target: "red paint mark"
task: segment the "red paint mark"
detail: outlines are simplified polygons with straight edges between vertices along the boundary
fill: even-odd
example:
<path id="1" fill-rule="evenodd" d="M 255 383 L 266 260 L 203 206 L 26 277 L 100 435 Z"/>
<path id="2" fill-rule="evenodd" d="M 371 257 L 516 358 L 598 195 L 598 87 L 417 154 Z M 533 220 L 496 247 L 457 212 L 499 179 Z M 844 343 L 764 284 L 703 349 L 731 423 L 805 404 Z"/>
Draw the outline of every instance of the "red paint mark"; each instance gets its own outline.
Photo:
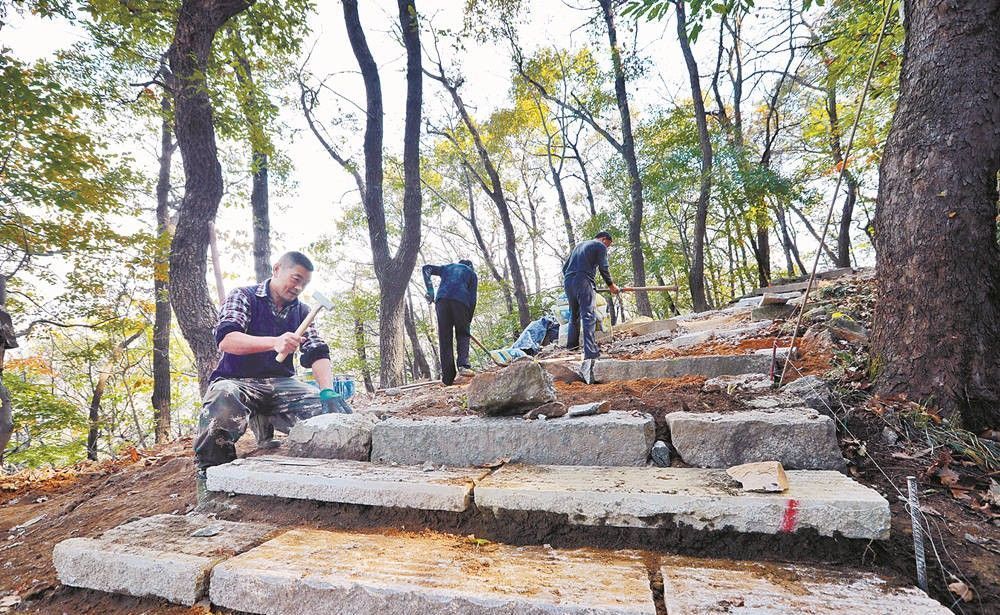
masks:
<path id="1" fill-rule="evenodd" d="M 785 533 L 794 531 L 796 525 L 797 519 L 798 501 L 794 499 L 790 499 L 787 503 L 779 530 L 781 532 L 785 532 Z"/>

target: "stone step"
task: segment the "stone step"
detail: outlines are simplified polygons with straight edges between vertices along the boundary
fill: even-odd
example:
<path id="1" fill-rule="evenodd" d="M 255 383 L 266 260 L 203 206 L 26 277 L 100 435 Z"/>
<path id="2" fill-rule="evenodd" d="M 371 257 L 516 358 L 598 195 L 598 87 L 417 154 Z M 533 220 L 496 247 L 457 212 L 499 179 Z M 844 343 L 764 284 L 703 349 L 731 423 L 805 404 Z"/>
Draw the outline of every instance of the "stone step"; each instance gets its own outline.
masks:
<path id="1" fill-rule="evenodd" d="M 796 565 L 750 563 L 670 557 L 665 558 L 661 570 L 663 580 L 665 608 L 670 615 L 706 615 L 724 613 L 750 613 L 762 615 L 798 615 L 804 613 L 823 615 L 867 613 L 885 615 L 948 615 L 948 609 L 915 587 L 893 587 L 874 574 L 847 573 L 835 570 Z"/>
<path id="2" fill-rule="evenodd" d="M 206 596 L 210 572 L 219 562 L 262 543 L 275 528 L 265 525 L 216 520 L 203 515 L 182 516 L 162 514 L 133 521 L 107 531 L 98 538 L 72 538 L 59 542 L 53 549 L 53 561 L 59 580 L 65 585 L 141 597 L 159 597 L 178 604 L 191 605 Z"/>
<path id="3" fill-rule="evenodd" d="M 749 373 L 769 373 L 771 364 L 771 356 L 751 354 L 749 355 L 708 355 L 684 357 L 668 359 L 634 360 L 600 359 L 594 366 L 594 380 L 599 383 L 646 378 L 671 378 L 694 375 L 710 378 L 725 375 L 735 375 Z"/>
<path id="4" fill-rule="evenodd" d="M 214 605 L 243 612 L 273 615 L 395 614 L 404 615 L 506 614 L 533 615 L 577 614 L 582 615 L 655 615 L 655 608 L 646 566 L 638 553 L 626 551 L 558 550 L 542 547 L 515 547 L 431 533 L 382 535 L 294 529 L 214 568 L 209 595 Z"/>
<path id="5" fill-rule="evenodd" d="M 210 491 L 378 506 L 461 512 L 470 505 L 473 485 L 487 474 L 489 470 L 470 468 L 451 469 L 415 466 L 382 466 L 360 461 L 294 458 L 271 456 L 243 458 L 224 465 L 208 468 L 206 485 Z"/>
<path id="6" fill-rule="evenodd" d="M 507 511 L 543 512 L 567 515 L 568 522 L 580 525 L 607 525 L 625 527 L 657 527 L 674 523 L 698 530 L 723 530 L 728 528 L 735 532 L 773 534 L 815 529 L 822 536 L 842 535 L 847 538 L 884 539 L 889 537 L 890 517 L 889 504 L 880 494 L 835 471 L 788 471 L 789 490 L 781 493 L 747 493 L 722 470 L 687 468 L 570 467 L 510 465 L 503 467 L 481 481 L 475 488 L 475 500 L 478 507 L 500 512 Z"/>
<path id="7" fill-rule="evenodd" d="M 372 436 L 372 461 L 378 463 L 394 463 L 404 465 L 418 465 L 426 462 L 458 467 L 469 467 L 493 464 L 502 461 L 546 465 L 645 465 L 654 440 L 655 428 L 653 418 L 644 414 L 614 411 L 594 416 L 540 420 L 526 420 L 520 417 L 439 417 L 418 419 L 392 418 L 374 425 Z"/>
<path id="8" fill-rule="evenodd" d="M 835 423 L 831 418 L 807 407 L 767 410 L 751 410 L 722 414 L 718 413 L 674 412 L 666 415 L 665 419 L 670 431 L 670 441 L 684 462 L 693 466 L 707 468 L 724 468 L 751 462 L 777 460 L 787 469 L 836 470 L 845 467 L 837 439 Z"/>

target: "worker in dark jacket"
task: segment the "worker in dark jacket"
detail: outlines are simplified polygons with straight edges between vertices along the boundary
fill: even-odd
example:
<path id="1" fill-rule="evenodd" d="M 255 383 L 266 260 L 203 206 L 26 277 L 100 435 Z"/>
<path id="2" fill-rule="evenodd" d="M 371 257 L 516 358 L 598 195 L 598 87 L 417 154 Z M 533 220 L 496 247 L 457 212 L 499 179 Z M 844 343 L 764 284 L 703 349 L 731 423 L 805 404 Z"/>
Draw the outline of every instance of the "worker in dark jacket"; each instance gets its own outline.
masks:
<path id="1" fill-rule="evenodd" d="M 459 262 L 440 266 L 426 264 L 422 269 L 425 285 L 427 291 L 426 298 L 428 302 L 436 302 L 435 311 L 437 316 L 442 382 L 446 385 L 451 385 L 458 373 L 469 377 L 473 374 L 469 361 L 469 353 L 471 333 L 471 321 L 476 308 L 478 279 L 470 260 L 460 260 Z M 440 280 L 436 296 L 430 276 L 438 276 Z M 457 341 L 457 371 L 454 350 L 454 341 Z"/>
<path id="2" fill-rule="evenodd" d="M 612 293 L 617 294 L 619 289 L 612 280 L 608 267 L 607 252 L 613 241 L 610 233 L 603 231 L 596 234 L 594 239 L 581 242 L 575 246 L 563 267 L 564 287 L 571 313 L 568 330 L 567 349 L 578 349 L 580 341 L 580 323 L 582 319 L 584 360 L 581 369 L 584 380 L 590 384 L 592 380 L 593 362 L 601 355 L 595 336 L 596 319 L 595 308 L 596 291 L 595 278 L 598 271 Z"/>

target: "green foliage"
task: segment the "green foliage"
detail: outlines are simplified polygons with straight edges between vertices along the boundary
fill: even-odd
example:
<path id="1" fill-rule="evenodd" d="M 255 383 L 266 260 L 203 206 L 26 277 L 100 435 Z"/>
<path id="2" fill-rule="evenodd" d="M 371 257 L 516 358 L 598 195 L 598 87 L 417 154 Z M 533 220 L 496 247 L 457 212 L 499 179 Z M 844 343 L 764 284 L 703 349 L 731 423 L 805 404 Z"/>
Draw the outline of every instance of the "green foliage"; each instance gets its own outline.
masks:
<path id="1" fill-rule="evenodd" d="M 3 383 L 11 394 L 14 418 L 14 437 L 9 444 L 4 456 L 5 462 L 16 467 L 37 467 L 46 465 L 63 466 L 82 460 L 85 454 L 87 422 L 80 408 L 71 403 L 46 381 L 45 372 L 50 370 L 43 363 L 26 363 L 3 371 Z"/>

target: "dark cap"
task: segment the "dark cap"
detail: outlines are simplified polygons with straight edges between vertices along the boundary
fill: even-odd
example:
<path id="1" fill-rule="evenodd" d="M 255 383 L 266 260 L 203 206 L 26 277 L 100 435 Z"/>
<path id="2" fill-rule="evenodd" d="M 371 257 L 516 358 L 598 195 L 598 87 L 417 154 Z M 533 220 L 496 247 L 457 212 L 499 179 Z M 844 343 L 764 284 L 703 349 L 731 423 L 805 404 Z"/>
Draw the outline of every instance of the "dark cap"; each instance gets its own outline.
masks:
<path id="1" fill-rule="evenodd" d="M 613 241 L 613 239 L 610 233 L 606 231 L 599 231 L 594 237 L 594 239 L 608 239 L 609 241 Z"/>

